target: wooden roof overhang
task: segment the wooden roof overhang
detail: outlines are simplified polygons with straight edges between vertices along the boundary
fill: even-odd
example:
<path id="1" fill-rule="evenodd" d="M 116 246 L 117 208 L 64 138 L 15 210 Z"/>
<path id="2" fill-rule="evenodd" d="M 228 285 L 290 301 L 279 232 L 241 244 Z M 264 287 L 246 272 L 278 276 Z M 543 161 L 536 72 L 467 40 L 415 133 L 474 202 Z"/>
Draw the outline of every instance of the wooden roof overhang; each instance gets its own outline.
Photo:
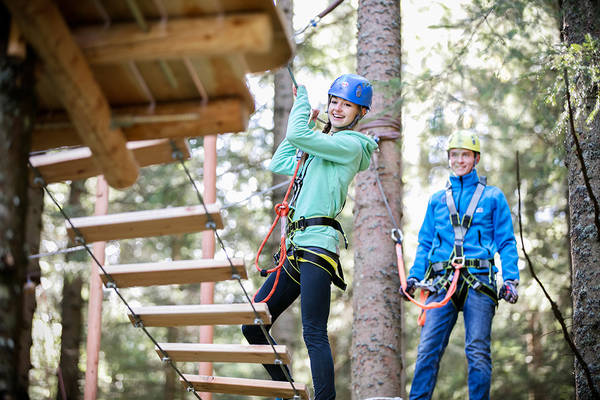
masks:
<path id="1" fill-rule="evenodd" d="M 36 83 L 39 111 L 34 130 L 32 150 L 39 151 L 81 145 L 89 147 L 96 169 L 102 172 L 111 186 L 119 188 L 130 186 L 138 177 L 138 163 L 133 152 L 126 146 L 126 141 L 190 137 L 246 130 L 249 117 L 254 110 L 254 102 L 245 82 L 245 74 L 264 71 L 284 65 L 292 55 L 293 45 L 280 13 L 271 0 L 95 0 L 85 1 L 63 0 L 5 0 L 18 29 L 35 50 L 41 62 L 36 71 Z"/>

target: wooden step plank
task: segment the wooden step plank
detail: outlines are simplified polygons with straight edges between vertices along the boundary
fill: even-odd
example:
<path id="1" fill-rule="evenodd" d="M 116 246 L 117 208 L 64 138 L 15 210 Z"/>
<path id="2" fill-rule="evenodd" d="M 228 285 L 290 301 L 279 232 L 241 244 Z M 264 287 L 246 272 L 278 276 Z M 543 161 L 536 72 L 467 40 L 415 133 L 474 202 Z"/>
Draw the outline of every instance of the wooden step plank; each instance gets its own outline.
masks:
<path id="1" fill-rule="evenodd" d="M 290 398 L 294 396 L 294 392 L 290 383 L 288 382 L 239 378 L 221 377 L 183 374 L 183 376 L 191 383 L 195 390 L 200 392 L 223 393 L 250 396 L 279 397 L 286 398 Z M 294 382 L 294 385 L 298 391 L 302 399 L 309 400 L 309 396 L 305 384 L 298 383 Z M 185 386 L 186 382 L 180 377 L 180 381 Z"/>
<path id="2" fill-rule="evenodd" d="M 198 260 L 191 260 L 171 261 L 155 263 L 141 263 L 104 266 L 106 273 L 99 271 L 101 277 L 105 285 L 109 280 L 107 273 L 113 278 L 119 288 L 134 287 L 140 287 L 158 285 L 187 284 L 205 282 L 216 282 L 232 279 L 232 268 L 227 260 L 200 259 Z M 243 259 L 239 258 L 232 258 L 235 273 L 242 279 L 248 279 Z"/>
<path id="3" fill-rule="evenodd" d="M 69 180 L 77 180 L 84 179 L 102 174 L 102 172 L 94 160 L 90 148 L 82 147 L 47 154 L 32 156 L 30 158 L 31 165 L 37 169 L 47 184 Z M 127 148 L 132 151 L 137 163 L 140 167 L 169 163 L 178 161 L 172 157 L 173 150 L 170 140 L 165 139 L 146 140 L 127 143 Z M 185 139 L 179 137 L 173 141 L 182 154 L 184 159 L 188 159 L 190 155 L 189 147 Z M 32 172 L 31 181 L 36 176 Z"/>
<path id="4" fill-rule="evenodd" d="M 133 307 L 132 310 L 143 322 L 145 326 L 160 326 L 164 327 L 185 326 L 214 325 L 230 325 L 255 324 L 255 315 L 250 304 L 244 303 L 242 304 L 223 304 L 189 305 L 156 306 L 138 307 Z M 254 306 L 264 324 L 271 324 L 271 316 L 265 303 L 255 303 Z M 135 323 L 133 315 L 129 313 L 130 322 Z"/>
<path id="5" fill-rule="evenodd" d="M 159 343 L 159 345 L 168 355 L 172 361 L 179 362 L 222 362 L 247 363 L 274 364 L 276 357 L 271 345 L 257 345 L 223 344 L 185 343 Z M 276 345 L 275 348 L 282 362 L 287 365 L 291 364 L 291 357 L 285 345 Z M 157 346 L 156 351 L 159 357 L 164 356 Z"/>
<path id="6" fill-rule="evenodd" d="M 169 235 L 196 232 L 207 230 L 206 224 L 208 219 L 203 206 L 199 205 L 163 209 L 139 211 L 98 216 L 91 216 L 70 219 L 75 227 L 85 239 L 87 243 L 103 241 Z M 223 225 L 218 205 L 214 203 L 206 205 L 210 216 L 215 223 L 217 229 L 221 229 Z M 75 242 L 75 232 L 66 221 L 68 236 Z"/>

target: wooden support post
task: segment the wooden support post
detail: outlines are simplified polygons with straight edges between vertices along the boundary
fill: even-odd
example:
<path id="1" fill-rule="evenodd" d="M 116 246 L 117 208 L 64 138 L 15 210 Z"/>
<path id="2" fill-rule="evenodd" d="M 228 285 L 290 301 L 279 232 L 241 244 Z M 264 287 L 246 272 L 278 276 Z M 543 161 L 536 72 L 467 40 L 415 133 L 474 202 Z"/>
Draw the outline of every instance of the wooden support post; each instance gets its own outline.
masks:
<path id="1" fill-rule="evenodd" d="M 113 187 L 122 188 L 132 185 L 138 177 L 138 167 L 132 154 L 126 147 L 125 137 L 119 129 L 112 129 L 110 125 L 110 110 L 106 99 L 95 79 L 82 52 L 73 39 L 63 18 L 55 4 L 50 0 L 4 0 L 5 3 L 18 27 L 44 63 L 53 83 L 57 98 L 61 100 L 84 143 L 90 148 L 108 183 Z"/>
<path id="2" fill-rule="evenodd" d="M 272 22 L 266 13 L 242 13 L 233 15 L 172 19 L 166 24 L 159 21 L 149 22 L 147 32 L 141 31 L 137 23 L 114 23 L 108 30 L 101 26 L 84 27 L 74 30 L 74 36 L 90 64 L 110 64 L 134 60 L 138 61 L 179 58 L 189 56 L 227 55 L 233 53 L 243 53 L 266 54 L 271 49 L 273 37 Z"/>
<path id="3" fill-rule="evenodd" d="M 99 275 L 97 263 L 91 262 L 88 314 L 87 359 L 85 377 L 84 400 L 95 400 L 97 392 L 98 369 L 100 346 L 101 332 L 102 302 L 103 298 L 102 281 Z M 106 215 L 108 208 L 108 186 L 106 181 L 103 176 L 98 176 L 97 180 L 96 197 L 95 215 Z M 93 254 L 103 266 L 105 259 L 105 250 L 106 242 L 97 242 L 93 244 Z"/>
<path id="4" fill-rule="evenodd" d="M 203 167 L 204 173 L 204 198 L 207 203 L 216 203 L 216 168 L 217 162 L 216 145 L 217 135 L 209 135 L 204 138 L 204 163 Z M 204 231 L 202 234 L 202 258 L 213 258 L 215 251 L 215 237 L 213 231 Z M 215 282 L 201 282 L 201 304 L 213 304 Z M 213 343 L 214 326 L 200 326 L 200 343 Z M 210 376 L 213 372 L 212 362 L 203 362 L 199 364 L 199 374 Z M 200 395 L 203 399 L 212 400 L 212 393 L 200 393 Z"/>

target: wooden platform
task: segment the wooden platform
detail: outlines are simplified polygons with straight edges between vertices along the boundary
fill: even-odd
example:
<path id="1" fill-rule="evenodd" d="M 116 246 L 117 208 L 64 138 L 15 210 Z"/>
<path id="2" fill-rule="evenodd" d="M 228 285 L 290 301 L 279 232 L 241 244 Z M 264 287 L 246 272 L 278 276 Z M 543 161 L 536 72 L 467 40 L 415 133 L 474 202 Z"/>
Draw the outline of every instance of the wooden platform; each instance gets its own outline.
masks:
<path id="1" fill-rule="evenodd" d="M 294 396 L 294 392 L 289 382 L 285 382 L 237 378 L 219 377 L 196 375 L 190 375 L 184 374 L 184 377 L 193 385 L 194 389 L 200 392 L 225 393 L 247 396 L 256 396 L 273 397 L 290 398 Z M 309 396 L 305 385 L 300 383 L 294 383 L 302 399 L 309 400 Z M 180 380 L 185 386 L 185 381 Z"/>
<path id="2" fill-rule="evenodd" d="M 255 315 L 250 304 L 210 304 L 208 305 L 184 305 L 162 306 L 133 307 L 133 312 L 140 317 L 145 326 L 160 326 L 164 327 L 187 326 L 212 325 L 232 325 L 255 324 Z M 271 320 L 271 316 L 265 303 L 256 303 L 254 305 L 260 317 L 264 324 L 270 324 Z M 129 317 L 132 323 L 136 322 L 130 313 Z"/>
<path id="3" fill-rule="evenodd" d="M 254 102 L 245 82 L 246 74 L 266 71 L 284 66 L 293 54 L 293 41 L 280 13 L 272 0 L 235 0 L 119 1 L 31 0 L 5 0 L 16 29 L 35 51 L 39 62 L 36 71 L 36 94 L 39 112 L 33 136 L 34 150 L 81 144 L 89 148 L 95 161 L 111 186 L 120 188 L 130 186 L 137 179 L 138 171 L 133 154 L 127 149 L 126 142 L 134 138 L 153 139 L 169 137 L 187 137 L 245 130 L 250 115 L 254 110 Z M 157 118 L 123 124 L 123 111 L 127 108 L 137 108 L 136 115 L 145 114 Z M 48 119 L 61 119 L 63 124 L 50 124 Z M 195 103 L 196 110 L 190 113 L 189 106 Z M 26 52 L 24 44 L 16 55 Z M 186 113 L 189 120 L 179 119 Z"/>
<path id="4" fill-rule="evenodd" d="M 233 132 L 240 132 L 246 130 L 249 117 L 249 111 L 244 101 L 238 97 L 222 97 L 205 103 L 198 101 L 189 101 L 158 103 L 152 108 L 147 106 L 121 107 L 113 109 L 112 123 L 120 128 L 128 141 L 135 141 L 159 138 L 181 138 Z M 32 136 L 31 151 L 39 151 L 68 146 L 80 146 L 84 143 L 66 114 L 61 112 L 49 112 L 38 116 Z"/>
<path id="5" fill-rule="evenodd" d="M 208 259 L 173 261 L 154 263 L 146 263 L 115 265 L 105 265 L 104 269 L 114 280 L 119 288 L 177 284 L 187 284 L 203 282 L 218 282 L 232 279 L 232 274 L 237 273 L 241 279 L 248 279 L 243 259 L 235 257 L 232 261 L 235 273 L 227 260 L 220 260 Z M 104 283 L 108 283 L 108 276 L 100 270 L 100 276 Z"/>
<path id="6" fill-rule="evenodd" d="M 199 206 L 176 207 L 164 209 L 150 210 L 76 218 L 70 219 L 75 227 L 85 239 L 87 243 L 124 239 L 188 233 L 207 230 L 206 224 L 208 220 L 204 207 Z M 223 225 L 218 204 L 207 204 L 208 214 L 216 224 L 217 229 L 221 229 Z M 75 242 L 75 233 L 68 222 L 65 222 L 70 239 Z"/>
<path id="7" fill-rule="evenodd" d="M 211 344 L 189 343 L 159 343 L 159 346 L 168 354 L 172 361 L 177 362 L 222 362 L 245 363 L 275 364 L 275 354 L 270 345 L 251 345 L 229 344 Z M 286 346 L 276 345 L 275 348 L 282 362 L 287 365 L 291 364 L 291 358 Z M 159 357 L 163 356 L 162 352 L 156 347 L 156 351 Z"/>
<path id="8" fill-rule="evenodd" d="M 30 164 L 37 169 L 47 184 L 70 180 L 78 180 L 100 175 L 101 171 L 94 161 L 90 150 L 87 146 L 40 155 L 30 156 Z M 126 146 L 131 150 L 137 163 L 141 167 L 152 165 L 169 163 L 177 161 L 173 156 L 173 149 L 170 140 L 164 139 L 130 142 Z M 186 140 L 182 138 L 173 139 L 176 146 L 182 153 L 183 159 L 188 159 L 191 154 Z M 33 172 L 30 177 L 34 178 Z"/>

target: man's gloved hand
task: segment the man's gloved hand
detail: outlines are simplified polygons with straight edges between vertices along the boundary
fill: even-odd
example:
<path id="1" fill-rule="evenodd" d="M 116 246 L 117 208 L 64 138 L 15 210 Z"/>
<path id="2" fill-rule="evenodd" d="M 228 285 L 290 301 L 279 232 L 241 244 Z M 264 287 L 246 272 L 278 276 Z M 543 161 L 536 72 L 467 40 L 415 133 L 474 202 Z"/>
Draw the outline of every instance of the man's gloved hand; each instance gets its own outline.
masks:
<path id="1" fill-rule="evenodd" d="M 499 294 L 499 299 L 503 299 L 509 303 L 513 304 L 517 302 L 518 298 L 518 292 L 517 287 L 519 282 L 516 280 L 505 280 L 503 285 L 500 289 Z"/>
<path id="2" fill-rule="evenodd" d="M 410 295 L 412 297 L 416 289 L 416 285 L 419 281 L 419 280 L 413 277 L 407 279 L 406 293 Z M 401 287 L 399 290 L 401 295 L 404 299 L 404 300 L 408 301 L 408 299 L 405 294 Z"/>

